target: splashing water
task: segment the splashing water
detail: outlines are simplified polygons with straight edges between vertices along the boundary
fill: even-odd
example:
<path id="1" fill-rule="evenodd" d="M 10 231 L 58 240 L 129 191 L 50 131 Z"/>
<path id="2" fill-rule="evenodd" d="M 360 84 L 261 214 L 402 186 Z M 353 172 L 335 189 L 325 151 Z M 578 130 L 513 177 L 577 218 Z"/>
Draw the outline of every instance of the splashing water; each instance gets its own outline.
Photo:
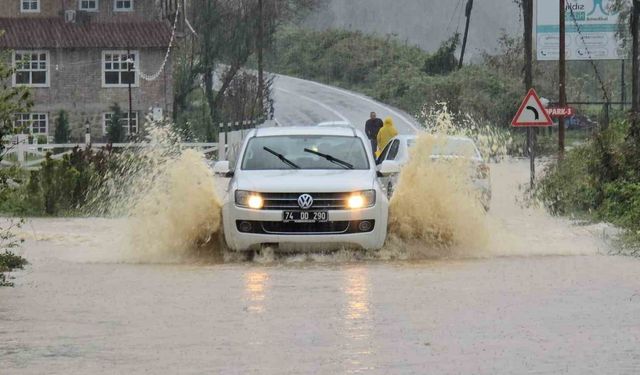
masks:
<path id="1" fill-rule="evenodd" d="M 442 148 L 448 136 L 462 136 L 472 139 L 484 157 L 498 160 L 506 154 L 511 138 L 507 132 L 502 132 L 488 125 L 481 125 L 469 115 L 458 117 L 448 112 L 446 104 L 440 103 L 438 107 L 423 111 L 425 133 L 419 135 L 414 146 L 410 150 L 410 161 L 403 167 L 390 204 L 388 241 L 381 254 L 387 257 L 396 256 L 413 259 L 418 258 L 469 256 L 482 256 L 488 252 L 491 232 L 485 211 L 478 199 L 470 177 L 475 173 L 473 162 L 467 158 L 434 158 L 434 148 Z"/>
<path id="2" fill-rule="evenodd" d="M 513 139 L 509 131 L 489 124 L 482 124 L 468 114 L 457 115 L 450 113 L 446 103 L 436 103 L 436 107 L 425 107 L 420 114 L 424 128 L 429 133 L 444 136 L 448 135 L 453 136 L 464 136 L 472 139 L 485 159 L 490 160 L 498 161 L 502 159 L 507 155 L 510 148 L 514 143 Z"/>
<path id="3" fill-rule="evenodd" d="M 168 127 L 153 122 L 148 128 L 148 134 L 142 147 L 128 149 L 116 157 L 119 168 L 106 177 L 106 181 L 95 194 L 97 198 L 88 205 L 95 212 L 123 218 L 120 222 L 119 261 L 148 262 L 175 262 L 196 255 L 202 255 L 205 248 L 211 256 L 219 256 L 219 235 L 221 224 L 221 204 L 216 192 L 213 173 L 206 163 L 201 152 L 180 148 L 180 138 Z"/>
<path id="4" fill-rule="evenodd" d="M 423 133 L 418 138 L 415 145 L 411 150 L 411 157 L 409 163 L 403 167 L 396 189 L 390 203 L 388 240 L 387 247 L 406 251 L 411 258 L 434 257 L 475 254 L 487 248 L 489 232 L 486 225 L 484 209 L 478 200 L 472 186 L 469 174 L 473 167 L 468 160 L 461 158 L 449 160 L 437 160 L 432 157 L 432 150 L 445 138 Z"/>

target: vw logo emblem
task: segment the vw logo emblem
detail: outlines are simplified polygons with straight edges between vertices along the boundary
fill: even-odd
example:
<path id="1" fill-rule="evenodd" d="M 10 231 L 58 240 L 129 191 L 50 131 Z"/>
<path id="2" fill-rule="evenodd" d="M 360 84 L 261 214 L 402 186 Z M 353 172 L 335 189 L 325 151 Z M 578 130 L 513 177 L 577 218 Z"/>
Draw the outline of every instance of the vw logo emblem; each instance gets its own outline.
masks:
<path id="1" fill-rule="evenodd" d="M 304 209 L 308 209 L 312 207 L 313 203 L 313 198 L 311 195 L 307 194 L 303 194 L 299 196 L 298 200 L 298 204 L 300 208 Z"/>

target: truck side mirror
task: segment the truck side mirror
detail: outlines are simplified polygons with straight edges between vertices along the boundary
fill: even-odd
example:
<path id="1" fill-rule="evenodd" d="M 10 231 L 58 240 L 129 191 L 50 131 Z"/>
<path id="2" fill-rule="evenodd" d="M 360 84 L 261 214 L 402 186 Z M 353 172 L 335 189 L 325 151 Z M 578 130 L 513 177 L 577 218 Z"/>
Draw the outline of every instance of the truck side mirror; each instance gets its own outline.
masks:
<path id="1" fill-rule="evenodd" d="M 378 172 L 384 176 L 387 176 L 391 174 L 395 174 L 400 172 L 401 168 L 400 164 L 397 162 L 393 160 L 384 160 L 378 167 Z"/>
<path id="2" fill-rule="evenodd" d="M 219 161 L 215 163 L 213 167 L 213 171 L 214 175 L 229 178 L 233 177 L 233 171 L 230 170 L 230 162 L 228 161 Z"/>

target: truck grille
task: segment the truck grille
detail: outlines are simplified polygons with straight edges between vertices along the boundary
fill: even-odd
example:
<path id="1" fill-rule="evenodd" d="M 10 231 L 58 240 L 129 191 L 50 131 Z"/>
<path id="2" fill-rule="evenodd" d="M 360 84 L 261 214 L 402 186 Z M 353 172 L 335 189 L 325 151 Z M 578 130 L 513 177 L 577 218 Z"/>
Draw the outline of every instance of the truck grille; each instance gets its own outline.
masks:
<path id="1" fill-rule="evenodd" d="M 375 226 L 375 220 L 368 220 L 370 226 L 365 229 L 360 226 L 361 221 L 337 221 L 329 222 L 307 223 L 284 222 L 278 221 L 249 221 L 237 220 L 236 225 L 238 230 L 245 233 L 264 234 L 294 235 L 307 234 L 326 234 L 328 235 L 358 233 L 364 233 L 373 231 Z"/>
<path id="2" fill-rule="evenodd" d="M 313 223 L 299 223 L 291 222 L 287 223 L 281 222 L 262 222 L 262 228 L 265 233 L 270 234 L 297 234 L 312 233 L 335 234 L 341 234 L 348 231 L 350 222 L 346 221 L 335 221 L 337 222 Z"/>
<path id="3" fill-rule="evenodd" d="M 299 196 L 305 193 L 261 193 L 264 203 L 263 210 L 281 210 L 300 209 L 298 202 Z M 350 193 L 307 193 L 313 197 L 313 204 L 311 208 L 317 210 L 321 209 L 328 210 L 340 210 L 347 209 L 347 200 Z"/>

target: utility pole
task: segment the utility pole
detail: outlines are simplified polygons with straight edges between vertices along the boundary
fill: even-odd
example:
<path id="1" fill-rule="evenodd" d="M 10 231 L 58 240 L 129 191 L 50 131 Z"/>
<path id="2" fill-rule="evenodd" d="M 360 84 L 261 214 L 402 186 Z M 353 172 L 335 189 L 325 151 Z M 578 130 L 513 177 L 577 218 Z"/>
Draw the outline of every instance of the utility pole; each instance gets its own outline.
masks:
<path id="1" fill-rule="evenodd" d="M 533 17 L 533 0 L 523 0 L 523 4 L 524 36 L 523 34 L 524 46 L 524 83 L 525 93 L 529 91 L 533 86 L 532 67 L 533 54 L 532 45 Z M 535 180 L 535 158 L 534 129 L 531 127 L 527 127 L 527 149 L 530 160 L 530 185 L 533 190 Z"/>
<path id="2" fill-rule="evenodd" d="M 633 8 L 631 18 L 632 49 L 632 101 L 631 128 L 630 134 L 638 139 L 640 132 L 638 129 L 638 110 L 639 112 L 638 103 L 638 72 L 639 64 L 638 60 L 639 50 L 639 27 L 638 27 L 640 12 L 640 0 L 633 0 Z"/>
<path id="3" fill-rule="evenodd" d="M 565 49 L 566 45 L 565 36 L 565 0 L 559 0 L 559 45 L 559 105 L 562 109 L 566 107 L 566 60 Z M 559 124 L 558 155 L 559 159 L 562 159 L 564 155 L 565 145 L 565 131 L 564 118 L 560 116 L 558 120 Z"/>
<path id="4" fill-rule="evenodd" d="M 462 68 L 464 56 L 466 48 L 467 41 L 470 22 L 470 18 L 473 5 L 473 0 L 468 0 L 466 6 L 465 13 L 466 19 L 466 23 L 462 46 L 461 51 L 460 59 L 459 60 L 458 69 Z"/>
<path id="5" fill-rule="evenodd" d="M 620 99 L 621 103 L 620 105 L 620 109 L 624 111 L 624 104 L 626 97 L 625 99 L 626 92 L 625 94 L 626 89 L 625 82 L 625 61 L 623 58 L 621 61 L 621 86 Z"/>
<path id="6" fill-rule="evenodd" d="M 262 112 L 264 105 L 264 71 L 263 60 L 264 38 L 263 32 L 264 18 L 263 12 L 264 12 L 263 4 L 263 0 L 258 0 L 258 44 L 257 48 L 258 72 L 258 100 L 260 105 L 260 109 Z"/>

